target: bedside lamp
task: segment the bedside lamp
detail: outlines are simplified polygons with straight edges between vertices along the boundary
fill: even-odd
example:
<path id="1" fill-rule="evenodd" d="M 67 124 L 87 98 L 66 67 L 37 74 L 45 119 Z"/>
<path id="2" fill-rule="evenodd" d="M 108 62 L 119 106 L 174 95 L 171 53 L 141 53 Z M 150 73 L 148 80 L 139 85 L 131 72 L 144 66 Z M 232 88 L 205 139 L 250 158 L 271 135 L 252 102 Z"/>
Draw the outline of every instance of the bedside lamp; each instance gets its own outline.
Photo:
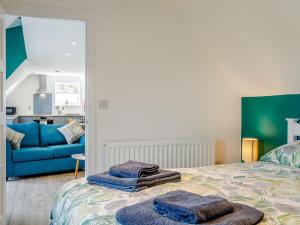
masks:
<path id="1" fill-rule="evenodd" d="M 258 139 L 256 138 L 243 138 L 242 141 L 242 161 L 247 162 L 253 162 L 258 161 Z"/>

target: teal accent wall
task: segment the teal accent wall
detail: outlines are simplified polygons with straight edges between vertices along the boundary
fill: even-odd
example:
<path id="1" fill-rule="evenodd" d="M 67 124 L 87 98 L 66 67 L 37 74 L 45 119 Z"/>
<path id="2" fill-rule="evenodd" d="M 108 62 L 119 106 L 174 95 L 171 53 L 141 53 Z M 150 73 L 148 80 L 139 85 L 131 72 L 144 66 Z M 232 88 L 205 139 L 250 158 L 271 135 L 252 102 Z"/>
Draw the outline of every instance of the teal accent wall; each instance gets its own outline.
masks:
<path id="1" fill-rule="evenodd" d="M 6 30 L 6 79 L 10 77 L 15 70 L 27 59 L 27 55 L 26 50 L 24 38 L 23 29 L 21 21 L 21 18 L 17 18 Z"/>
<path id="2" fill-rule="evenodd" d="M 275 96 L 253 97 L 242 97 L 242 137 L 254 137 L 259 139 L 259 157 L 260 157 L 271 150 L 279 146 L 287 143 L 287 123 L 286 118 L 300 118 L 300 94 L 293 95 L 281 95 Z"/>

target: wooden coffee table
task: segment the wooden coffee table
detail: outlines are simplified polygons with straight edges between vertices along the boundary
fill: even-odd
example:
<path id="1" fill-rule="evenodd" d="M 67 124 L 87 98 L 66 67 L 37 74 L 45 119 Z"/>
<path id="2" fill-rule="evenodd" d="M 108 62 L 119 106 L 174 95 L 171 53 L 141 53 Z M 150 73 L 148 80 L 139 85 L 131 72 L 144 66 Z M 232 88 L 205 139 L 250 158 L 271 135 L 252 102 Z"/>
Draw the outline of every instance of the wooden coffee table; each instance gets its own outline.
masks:
<path id="1" fill-rule="evenodd" d="M 83 154 L 74 154 L 70 156 L 72 157 L 72 158 L 76 160 L 75 176 L 75 179 L 77 179 L 78 175 L 79 165 L 80 161 L 85 161 L 85 155 Z"/>

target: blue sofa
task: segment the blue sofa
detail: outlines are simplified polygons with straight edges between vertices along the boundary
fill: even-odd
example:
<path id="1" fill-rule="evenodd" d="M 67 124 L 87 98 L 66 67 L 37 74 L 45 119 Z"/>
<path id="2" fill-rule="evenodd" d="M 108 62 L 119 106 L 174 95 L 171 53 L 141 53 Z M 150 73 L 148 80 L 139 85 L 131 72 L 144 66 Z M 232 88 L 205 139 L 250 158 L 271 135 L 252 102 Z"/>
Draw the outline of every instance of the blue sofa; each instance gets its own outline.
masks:
<path id="1" fill-rule="evenodd" d="M 75 160 L 70 156 L 73 154 L 85 153 L 85 136 L 82 136 L 78 142 L 73 144 L 67 144 L 64 136 L 56 129 L 64 125 L 52 124 L 47 125 L 30 122 L 32 123 L 12 124 L 7 126 L 25 135 L 21 143 L 21 149 L 12 149 L 10 142 L 6 139 L 6 177 L 24 176 L 38 174 L 71 170 L 75 169 Z M 80 168 L 84 168 L 84 162 L 80 161 Z"/>

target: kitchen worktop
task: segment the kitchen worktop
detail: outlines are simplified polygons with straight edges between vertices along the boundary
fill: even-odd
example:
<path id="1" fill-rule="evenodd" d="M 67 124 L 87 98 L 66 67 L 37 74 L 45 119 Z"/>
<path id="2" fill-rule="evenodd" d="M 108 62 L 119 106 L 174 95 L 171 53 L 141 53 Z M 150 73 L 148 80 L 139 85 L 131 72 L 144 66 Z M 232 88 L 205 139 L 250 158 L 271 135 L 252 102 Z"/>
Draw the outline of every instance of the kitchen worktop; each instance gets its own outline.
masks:
<path id="1" fill-rule="evenodd" d="M 6 115 L 7 120 L 8 119 L 12 119 L 12 120 L 17 118 L 19 116 L 17 115 Z"/>
<path id="2" fill-rule="evenodd" d="M 67 124 L 70 120 L 71 119 L 76 119 L 80 121 L 84 121 L 85 120 L 85 116 L 80 114 L 57 114 L 43 115 L 35 114 L 33 115 L 8 115 L 6 116 L 6 120 L 7 124 L 17 123 L 21 123 L 34 122 L 46 121 L 51 124 L 53 123 L 56 124 Z"/>
<path id="3" fill-rule="evenodd" d="M 78 117 L 76 116 L 80 117 L 85 115 L 77 114 L 55 114 L 43 115 L 35 114 L 33 115 L 16 115 L 14 116 L 25 117 L 70 117 L 74 116 Z"/>

